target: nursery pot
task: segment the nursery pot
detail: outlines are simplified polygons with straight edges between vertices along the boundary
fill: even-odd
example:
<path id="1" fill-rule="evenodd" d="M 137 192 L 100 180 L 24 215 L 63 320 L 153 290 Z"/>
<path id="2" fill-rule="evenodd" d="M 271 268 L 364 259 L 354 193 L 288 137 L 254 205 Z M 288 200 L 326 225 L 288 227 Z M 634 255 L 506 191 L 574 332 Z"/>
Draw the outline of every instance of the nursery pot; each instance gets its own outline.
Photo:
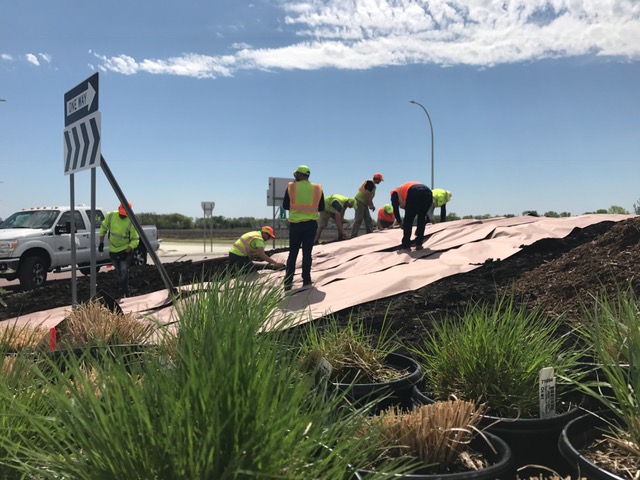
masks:
<path id="1" fill-rule="evenodd" d="M 141 364 L 146 351 L 149 349 L 149 345 L 139 344 L 121 344 L 119 345 L 91 346 L 66 349 L 62 349 L 45 353 L 48 357 L 61 371 L 65 371 L 71 366 L 86 359 L 94 359 L 99 362 L 103 362 L 107 359 L 123 363 L 127 368 L 131 368 L 136 364 Z"/>
<path id="2" fill-rule="evenodd" d="M 389 479 L 434 480 L 509 480 L 516 478 L 516 471 L 514 461 L 510 447 L 502 439 L 497 436 L 487 432 L 482 432 L 485 438 L 481 435 L 476 435 L 469 445 L 469 449 L 481 454 L 488 464 L 486 468 L 478 470 L 467 471 L 451 473 L 417 473 L 402 475 L 387 475 Z M 356 473 L 357 480 L 365 480 L 368 478 L 381 478 L 380 475 L 376 476 L 374 472 L 361 471 Z"/>
<path id="3" fill-rule="evenodd" d="M 423 370 L 416 361 L 406 356 L 395 353 L 389 353 L 385 360 L 385 365 L 393 369 L 407 372 L 403 376 L 386 382 L 372 383 L 342 383 L 334 382 L 333 386 L 341 392 L 346 392 L 347 397 L 357 405 L 362 406 L 375 401 L 375 414 L 392 406 L 396 406 L 406 409 L 410 409 L 412 405 L 412 399 L 414 388 L 423 377 Z"/>
<path id="4" fill-rule="evenodd" d="M 537 465 L 550 468 L 562 475 L 570 469 L 568 464 L 558 449 L 558 440 L 563 429 L 568 422 L 581 415 L 583 411 L 579 405 L 553 418 L 508 418 L 489 415 L 484 415 L 479 426 L 482 430 L 490 432 L 498 436 L 508 444 L 512 452 L 513 460 L 518 469 L 528 465 Z M 417 390 L 414 395 L 416 403 L 423 404 L 433 403 L 435 401 Z M 581 400 L 581 406 L 585 401 L 584 396 Z M 524 469 L 528 472 L 531 469 Z"/>
<path id="5" fill-rule="evenodd" d="M 564 476 L 569 469 L 569 465 L 558 450 L 558 440 L 563 429 L 567 423 L 581 415 L 583 411 L 580 406 L 575 406 L 566 412 L 550 418 L 507 418 L 485 415 L 481 421 L 479 426 L 497 435 L 504 440 L 511 448 L 516 466 L 520 468 L 529 465 L 539 465 L 550 468 Z"/>
<path id="6" fill-rule="evenodd" d="M 572 474 L 576 475 L 579 473 L 581 477 L 585 477 L 591 480 L 622 480 L 622 478 L 594 464 L 583 456 L 579 451 L 589 445 L 595 440 L 602 437 L 603 433 L 603 429 L 607 426 L 607 421 L 615 421 L 615 415 L 609 411 L 601 411 L 594 414 L 588 413 L 572 420 L 566 425 L 561 433 L 558 443 L 559 450 L 570 466 Z"/>

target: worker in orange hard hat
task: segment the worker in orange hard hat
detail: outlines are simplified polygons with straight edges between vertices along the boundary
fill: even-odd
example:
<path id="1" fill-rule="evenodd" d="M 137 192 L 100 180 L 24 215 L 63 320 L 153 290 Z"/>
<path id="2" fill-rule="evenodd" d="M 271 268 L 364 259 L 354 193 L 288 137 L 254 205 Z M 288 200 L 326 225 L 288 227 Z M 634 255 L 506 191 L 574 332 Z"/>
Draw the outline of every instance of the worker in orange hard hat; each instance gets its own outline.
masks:
<path id="1" fill-rule="evenodd" d="M 391 204 L 386 204 L 378 210 L 377 223 L 377 228 L 380 230 L 391 228 L 395 222 L 395 218 Z"/>
<path id="2" fill-rule="evenodd" d="M 133 255 L 133 251 L 138 247 L 140 239 L 139 235 L 132 223 L 124 207 L 121 203 L 117 211 L 109 212 L 105 217 L 100 227 L 98 251 L 103 253 L 104 245 L 104 238 L 107 233 L 109 234 L 109 256 L 118 276 L 119 293 L 122 298 L 130 296 L 129 275 L 129 268 Z M 128 202 L 129 208 L 133 207 L 130 201 Z"/>
<path id="3" fill-rule="evenodd" d="M 229 256 L 230 268 L 234 271 L 240 271 L 247 273 L 258 270 L 258 266 L 253 263 L 253 258 L 259 259 L 277 268 L 283 268 L 285 265 L 270 258 L 264 251 L 266 241 L 276 237 L 273 228 L 269 226 L 262 226 L 260 230 L 252 231 L 243 234 L 232 246 L 229 251 Z"/>
<path id="4" fill-rule="evenodd" d="M 366 233 L 371 233 L 373 230 L 372 219 L 369 211 L 375 211 L 375 206 L 373 202 L 375 195 L 377 185 L 384 180 L 381 173 L 375 173 L 372 179 L 368 179 L 363 182 L 355 196 L 356 201 L 355 212 L 355 216 L 351 232 L 351 238 L 357 237 L 362 222 L 364 221 Z"/>
<path id="5" fill-rule="evenodd" d="M 395 218 L 399 225 L 403 227 L 403 235 L 401 243 L 401 250 L 410 250 L 411 244 L 411 237 L 414 219 L 417 219 L 415 235 L 415 242 L 416 250 L 423 250 L 424 233 L 429 209 L 432 205 L 433 197 L 432 191 L 425 185 L 419 182 L 406 182 L 391 191 L 391 204 L 393 208 Z M 403 221 L 400 213 L 400 208 L 405 209 L 405 217 Z"/>

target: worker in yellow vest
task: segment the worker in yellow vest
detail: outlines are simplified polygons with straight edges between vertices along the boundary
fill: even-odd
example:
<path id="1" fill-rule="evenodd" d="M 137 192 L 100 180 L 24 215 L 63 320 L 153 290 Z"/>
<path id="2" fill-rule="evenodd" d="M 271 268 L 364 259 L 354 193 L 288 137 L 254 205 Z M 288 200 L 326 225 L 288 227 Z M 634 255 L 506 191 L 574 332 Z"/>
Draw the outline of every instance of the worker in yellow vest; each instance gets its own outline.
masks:
<path id="1" fill-rule="evenodd" d="M 440 208 L 440 222 L 446 222 L 446 205 L 450 200 L 452 196 L 452 192 L 438 188 L 437 188 L 432 190 L 433 197 L 432 204 L 429 210 L 428 215 L 428 219 L 430 223 L 435 223 L 434 212 L 435 208 Z"/>
<path id="2" fill-rule="evenodd" d="M 129 281 L 129 267 L 133 256 L 133 252 L 139 244 L 139 235 L 128 217 L 127 211 L 121 203 L 117 211 L 108 212 L 103 221 L 102 221 L 99 233 L 99 240 L 98 251 L 103 253 L 104 245 L 104 239 L 108 232 L 109 248 L 109 257 L 117 273 L 120 297 L 124 298 L 131 295 Z M 131 201 L 127 204 L 132 207 Z"/>
<path id="3" fill-rule="evenodd" d="M 383 177 L 381 173 L 375 173 L 372 179 L 365 180 L 360 187 L 355 196 L 356 201 L 355 212 L 355 216 L 351 232 L 351 238 L 355 238 L 358 234 L 361 225 L 364 220 L 366 234 L 373 231 L 372 221 L 370 211 L 375 211 L 375 206 L 372 199 L 375 197 L 376 187 L 379 183 L 383 181 Z"/>
<path id="4" fill-rule="evenodd" d="M 344 216 L 347 208 L 354 208 L 357 200 L 338 194 L 334 194 L 325 197 L 325 210 L 319 213 L 319 224 L 315 238 L 314 244 L 317 244 L 323 230 L 327 226 L 330 219 L 333 219 L 338 229 L 338 240 L 345 240 L 347 237 L 344 228 Z"/>
<path id="5" fill-rule="evenodd" d="M 289 218 L 289 253 L 286 265 L 284 284 L 285 291 L 291 291 L 299 251 L 302 247 L 302 275 L 303 287 L 311 287 L 312 251 L 318 225 L 319 212 L 324 211 L 325 207 L 324 197 L 321 185 L 309 182 L 310 170 L 307 165 L 300 165 L 293 173 L 295 181 L 289 183 L 282 204 L 283 209 L 290 211 Z"/>
<path id="6" fill-rule="evenodd" d="M 240 271 L 244 273 L 248 273 L 258 269 L 257 265 L 252 261 L 254 257 L 278 268 L 283 268 L 285 265 L 274 260 L 266 254 L 264 250 L 266 241 L 272 238 L 276 238 L 272 227 L 268 226 L 263 226 L 260 230 L 247 232 L 240 237 L 232 246 L 229 251 L 229 264 L 232 271 Z"/>
<path id="7" fill-rule="evenodd" d="M 394 213 L 393 212 L 393 208 L 390 204 L 386 204 L 378 210 L 377 223 L 377 228 L 380 230 L 387 229 L 392 227 L 395 221 Z"/>
<path id="8" fill-rule="evenodd" d="M 401 250 L 410 250 L 411 244 L 411 236 L 413 225 L 413 221 L 417 218 L 415 237 L 416 250 L 423 250 L 424 233 L 427 215 L 432 203 L 432 191 L 424 184 L 417 182 L 407 182 L 392 190 L 391 195 L 391 204 L 393 208 L 395 218 L 399 225 L 403 227 L 403 235 L 401 245 Z M 399 209 L 402 208 L 405 210 L 405 217 L 403 222 Z"/>

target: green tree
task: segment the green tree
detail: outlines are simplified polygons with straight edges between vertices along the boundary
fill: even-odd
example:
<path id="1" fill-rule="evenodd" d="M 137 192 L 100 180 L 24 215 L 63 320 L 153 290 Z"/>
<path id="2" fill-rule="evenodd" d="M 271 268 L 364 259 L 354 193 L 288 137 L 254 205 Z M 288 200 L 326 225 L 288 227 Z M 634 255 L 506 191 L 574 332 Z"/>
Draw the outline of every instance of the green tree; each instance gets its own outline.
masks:
<path id="1" fill-rule="evenodd" d="M 525 216 L 531 216 L 538 217 L 540 216 L 536 210 L 525 210 L 527 211 L 523 211 L 522 215 Z"/>
<path id="2" fill-rule="evenodd" d="M 629 212 L 621 206 L 614 205 L 610 207 L 609 206 L 608 213 L 611 214 L 628 214 Z"/>
<path id="3" fill-rule="evenodd" d="M 544 213 L 544 217 L 557 218 L 561 217 L 560 216 L 557 212 L 553 211 L 548 211 Z"/>
<path id="4" fill-rule="evenodd" d="M 633 204 L 633 209 L 635 214 L 640 215 L 640 197 L 637 202 Z"/>

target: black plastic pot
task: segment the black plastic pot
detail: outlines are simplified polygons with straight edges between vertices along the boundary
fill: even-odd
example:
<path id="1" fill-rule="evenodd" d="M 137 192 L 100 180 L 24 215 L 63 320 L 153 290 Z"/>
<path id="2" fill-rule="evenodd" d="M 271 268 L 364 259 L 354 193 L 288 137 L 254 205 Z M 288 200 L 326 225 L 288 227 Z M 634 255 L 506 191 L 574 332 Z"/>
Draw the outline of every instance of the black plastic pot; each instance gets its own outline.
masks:
<path id="1" fill-rule="evenodd" d="M 64 371 L 71 367 L 90 359 L 100 362 L 109 361 L 122 362 L 128 369 L 136 365 L 142 364 L 144 355 L 148 351 L 150 346 L 145 344 L 122 344 L 118 345 L 92 346 L 79 348 L 63 349 L 44 353 L 59 370 Z"/>
<path id="2" fill-rule="evenodd" d="M 390 367 L 399 371 L 407 371 L 406 375 L 387 382 L 373 383 L 332 383 L 340 392 L 346 392 L 347 397 L 357 405 L 362 406 L 372 402 L 377 402 L 373 412 L 377 413 L 392 406 L 398 406 L 405 409 L 411 409 L 413 402 L 413 396 L 414 388 L 423 377 L 423 371 L 419 364 L 411 358 L 395 353 L 391 353 L 386 357 L 385 364 Z"/>
<path id="3" fill-rule="evenodd" d="M 498 436 L 506 442 L 511 449 L 516 467 L 520 469 L 529 465 L 538 465 L 552 469 L 564 477 L 571 468 L 558 449 L 558 440 L 563 429 L 570 421 L 582 415 L 585 399 L 581 397 L 581 406 L 576 406 L 568 411 L 555 417 L 543 419 L 539 418 L 521 418 L 517 419 L 485 415 L 481 421 L 479 427 Z M 417 391 L 414 396 L 417 402 L 425 404 L 433 403 L 433 399 Z M 538 473 L 534 467 L 525 469 L 533 475 Z"/>
<path id="4" fill-rule="evenodd" d="M 480 470 L 452 473 L 439 473 L 435 474 L 423 473 L 418 473 L 403 475 L 389 475 L 388 479 L 428 480 L 511 480 L 516 478 L 516 470 L 511 450 L 507 444 L 497 436 L 487 432 L 483 432 L 485 439 L 480 435 L 476 435 L 469 445 L 470 449 L 481 454 L 488 464 L 486 468 Z M 356 473 L 357 480 L 365 480 L 368 478 L 386 478 L 372 472 L 361 471 Z"/>
<path id="5" fill-rule="evenodd" d="M 597 466 L 585 458 L 579 451 L 584 448 L 603 435 L 603 430 L 607 425 L 607 421 L 615 421 L 615 416 L 609 411 L 602 411 L 595 414 L 589 413 L 581 416 L 572 420 L 566 425 L 561 433 L 558 443 L 559 450 L 570 466 L 572 475 L 579 475 L 590 480 L 622 480 L 622 478 Z"/>

